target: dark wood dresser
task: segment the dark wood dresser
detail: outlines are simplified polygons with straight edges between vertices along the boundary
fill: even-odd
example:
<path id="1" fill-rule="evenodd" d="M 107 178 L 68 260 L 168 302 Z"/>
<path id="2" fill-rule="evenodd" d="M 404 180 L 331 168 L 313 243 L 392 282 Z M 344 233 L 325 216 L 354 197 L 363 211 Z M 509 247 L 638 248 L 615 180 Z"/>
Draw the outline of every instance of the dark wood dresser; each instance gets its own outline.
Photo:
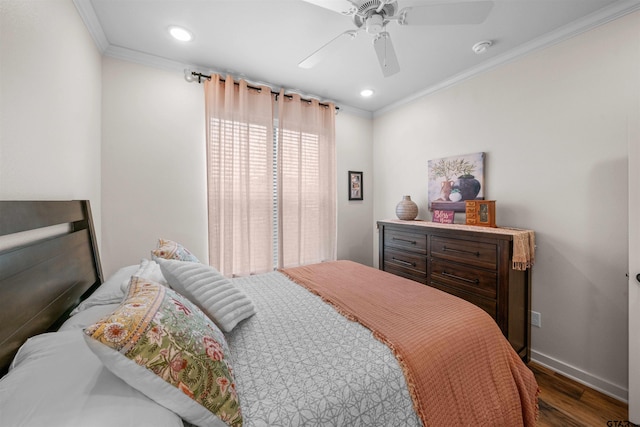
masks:
<path id="1" fill-rule="evenodd" d="M 389 220 L 378 221 L 379 237 L 379 269 L 408 278 L 460 297 L 482 308 L 493 317 L 505 336 L 522 359 L 528 362 L 530 355 L 530 328 L 531 270 L 520 271 L 512 269 L 513 235 L 507 231 L 502 235 L 500 229 L 489 230 L 485 227 L 437 224 L 430 222 Z"/>

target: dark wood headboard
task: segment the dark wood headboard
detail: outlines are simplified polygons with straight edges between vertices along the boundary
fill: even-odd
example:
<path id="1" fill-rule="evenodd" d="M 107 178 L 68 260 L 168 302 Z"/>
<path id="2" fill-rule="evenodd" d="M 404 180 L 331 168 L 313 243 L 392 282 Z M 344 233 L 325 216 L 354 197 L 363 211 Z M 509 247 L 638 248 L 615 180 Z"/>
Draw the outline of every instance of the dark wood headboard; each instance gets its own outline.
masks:
<path id="1" fill-rule="evenodd" d="M 0 239 L 15 241 L 12 246 L 0 250 L 0 375 L 4 374 L 13 357 L 22 343 L 29 337 L 56 328 L 58 324 L 79 302 L 84 295 L 90 293 L 103 282 L 102 272 L 94 230 L 89 201 L 0 201 Z M 55 226 L 51 236 L 46 234 L 46 227 Z M 39 230 L 44 236 L 32 237 L 34 230 Z"/>

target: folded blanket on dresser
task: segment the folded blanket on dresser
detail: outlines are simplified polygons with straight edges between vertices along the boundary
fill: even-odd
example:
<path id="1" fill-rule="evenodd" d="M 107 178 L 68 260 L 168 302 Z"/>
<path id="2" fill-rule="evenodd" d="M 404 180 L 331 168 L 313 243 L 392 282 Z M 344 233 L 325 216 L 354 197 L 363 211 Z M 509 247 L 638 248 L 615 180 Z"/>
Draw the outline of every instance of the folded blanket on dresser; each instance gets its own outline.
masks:
<path id="1" fill-rule="evenodd" d="M 371 330 L 376 337 L 391 348 L 403 369 L 416 412 L 425 426 L 454 425 L 475 425 L 534 426 L 537 418 L 537 384 L 533 374 L 520 359 L 489 315 L 479 308 L 461 299 L 421 284 L 349 261 L 338 261 L 281 270 L 289 278 L 321 297 L 348 318 L 358 322 Z"/>

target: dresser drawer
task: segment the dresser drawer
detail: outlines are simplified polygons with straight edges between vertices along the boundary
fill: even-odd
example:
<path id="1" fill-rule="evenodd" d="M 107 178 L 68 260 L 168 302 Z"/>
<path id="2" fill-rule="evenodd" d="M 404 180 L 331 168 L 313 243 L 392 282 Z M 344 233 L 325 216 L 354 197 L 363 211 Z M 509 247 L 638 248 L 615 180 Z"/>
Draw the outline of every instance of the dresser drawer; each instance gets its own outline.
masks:
<path id="1" fill-rule="evenodd" d="M 490 271 L 439 260 L 431 259 L 429 271 L 429 280 L 430 284 L 437 283 L 487 297 L 493 299 L 497 298 L 497 275 L 495 271 Z"/>
<path id="2" fill-rule="evenodd" d="M 426 256 L 414 253 L 386 247 L 384 250 L 384 270 L 394 274 L 398 275 L 418 281 L 422 283 L 426 283 L 426 276 L 427 278 Z"/>
<path id="3" fill-rule="evenodd" d="M 385 248 L 390 247 L 423 254 L 427 254 L 427 241 L 426 234 L 422 234 L 416 233 L 399 231 L 394 229 L 384 228 L 384 244 Z"/>
<path id="4" fill-rule="evenodd" d="M 432 236 L 430 242 L 430 254 L 431 256 L 453 261 L 480 267 L 495 270 L 497 267 L 498 250 L 496 244 L 456 239 L 439 236 Z"/>
<path id="5" fill-rule="evenodd" d="M 378 221 L 378 266 L 387 272 L 410 279 L 461 298 L 481 308 L 494 319 L 515 350 L 523 360 L 528 361 L 530 354 L 530 314 L 531 306 L 530 270 L 522 271 L 512 269 L 511 262 L 513 247 L 513 238 L 507 233 L 482 227 L 461 226 L 457 224 L 436 224 L 426 221 L 392 221 Z M 479 218 L 479 212 L 473 211 L 470 215 Z"/>
<path id="6" fill-rule="evenodd" d="M 497 320 L 497 302 L 493 299 L 484 298 L 475 294 L 470 293 L 455 287 L 451 287 L 438 283 L 433 282 L 428 285 L 440 290 L 463 299 L 479 307 L 489 314 L 494 320 Z"/>

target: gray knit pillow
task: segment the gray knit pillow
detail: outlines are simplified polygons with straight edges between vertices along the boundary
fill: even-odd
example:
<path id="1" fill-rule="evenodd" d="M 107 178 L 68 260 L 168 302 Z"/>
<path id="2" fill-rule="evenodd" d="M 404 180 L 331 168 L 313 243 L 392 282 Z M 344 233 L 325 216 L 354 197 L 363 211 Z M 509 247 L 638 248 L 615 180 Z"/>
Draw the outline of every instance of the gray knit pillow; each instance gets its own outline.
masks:
<path id="1" fill-rule="evenodd" d="M 213 267 L 198 263 L 158 258 L 155 260 L 160 266 L 163 274 L 170 286 L 198 306 L 225 332 L 229 332 L 241 321 L 252 316 L 256 311 L 252 301 L 236 286 Z"/>

